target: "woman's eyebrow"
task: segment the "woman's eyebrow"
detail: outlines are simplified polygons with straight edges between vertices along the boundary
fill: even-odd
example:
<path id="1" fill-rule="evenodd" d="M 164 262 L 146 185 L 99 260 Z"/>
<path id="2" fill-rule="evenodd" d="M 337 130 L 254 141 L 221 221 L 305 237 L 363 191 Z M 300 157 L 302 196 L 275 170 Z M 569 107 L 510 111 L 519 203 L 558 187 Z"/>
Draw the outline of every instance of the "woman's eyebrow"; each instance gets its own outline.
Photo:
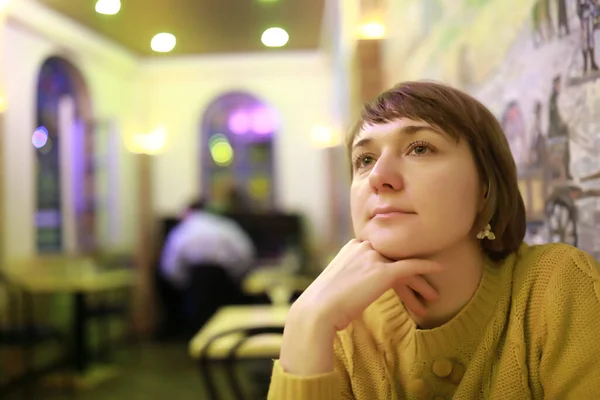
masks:
<path id="1" fill-rule="evenodd" d="M 442 135 L 444 134 L 440 130 L 428 125 L 406 125 L 396 131 L 396 133 L 406 135 L 413 135 L 420 132 L 425 131 L 430 131 Z M 371 143 L 372 139 L 368 137 L 360 138 L 360 133 L 356 139 L 352 147 L 352 151 L 357 148 L 364 147 Z"/>

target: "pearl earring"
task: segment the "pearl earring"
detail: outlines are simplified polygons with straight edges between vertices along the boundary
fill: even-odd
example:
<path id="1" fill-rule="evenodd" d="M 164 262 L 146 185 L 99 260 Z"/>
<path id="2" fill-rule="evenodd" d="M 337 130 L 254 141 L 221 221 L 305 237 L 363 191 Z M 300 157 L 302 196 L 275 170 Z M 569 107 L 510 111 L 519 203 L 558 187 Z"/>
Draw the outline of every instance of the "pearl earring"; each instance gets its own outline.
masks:
<path id="1" fill-rule="evenodd" d="M 491 225 L 489 224 L 487 224 L 484 229 L 477 234 L 477 238 L 481 240 L 486 238 L 489 240 L 495 240 L 495 235 L 491 230 Z"/>

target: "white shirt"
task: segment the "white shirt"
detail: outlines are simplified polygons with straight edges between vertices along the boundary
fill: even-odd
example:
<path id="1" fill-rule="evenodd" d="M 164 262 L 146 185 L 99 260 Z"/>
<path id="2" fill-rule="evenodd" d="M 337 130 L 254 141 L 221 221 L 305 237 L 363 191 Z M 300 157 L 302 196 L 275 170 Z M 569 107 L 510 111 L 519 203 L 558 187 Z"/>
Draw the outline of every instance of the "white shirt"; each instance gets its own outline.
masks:
<path id="1" fill-rule="evenodd" d="M 162 275 L 178 287 L 185 287 L 189 278 L 188 267 L 192 265 L 205 264 L 215 264 L 223 267 L 233 279 L 239 281 L 248 270 L 254 260 L 255 250 L 250 239 L 246 234 L 234 221 L 218 215 L 198 211 L 187 217 L 169 233 L 162 253 L 161 266 Z"/>

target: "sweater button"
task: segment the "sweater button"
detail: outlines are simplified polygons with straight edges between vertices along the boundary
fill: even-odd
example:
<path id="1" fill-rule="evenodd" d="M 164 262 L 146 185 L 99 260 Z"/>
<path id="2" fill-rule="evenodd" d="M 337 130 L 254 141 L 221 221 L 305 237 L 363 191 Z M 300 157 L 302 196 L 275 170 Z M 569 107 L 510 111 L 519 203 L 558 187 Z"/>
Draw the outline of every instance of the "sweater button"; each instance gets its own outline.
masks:
<path id="1" fill-rule="evenodd" d="M 442 360 L 435 361 L 432 366 L 432 371 L 433 369 L 434 374 L 441 378 L 443 378 L 447 377 L 451 374 L 453 370 L 453 366 L 452 362 L 446 359 L 442 359 Z"/>
<path id="2" fill-rule="evenodd" d="M 414 395 L 419 399 L 426 399 L 429 395 L 429 391 L 426 385 L 424 380 L 420 379 L 414 379 L 416 380 L 409 381 L 407 385 L 408 392 Z"/>

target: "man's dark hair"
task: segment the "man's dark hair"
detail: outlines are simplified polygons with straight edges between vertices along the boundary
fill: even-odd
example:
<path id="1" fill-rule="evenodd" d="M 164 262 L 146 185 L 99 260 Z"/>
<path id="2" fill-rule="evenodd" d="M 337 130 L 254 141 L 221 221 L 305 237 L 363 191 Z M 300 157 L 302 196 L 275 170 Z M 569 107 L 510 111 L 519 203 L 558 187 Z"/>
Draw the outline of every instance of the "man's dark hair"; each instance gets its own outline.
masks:
<path id="1" fill-rule="evenodd" d="M 205 210 L 206 206 L 206 201 L 203 199 L 196 199 L 188 204 L 187 210 L 190 211 L 200 211 Z"/>

